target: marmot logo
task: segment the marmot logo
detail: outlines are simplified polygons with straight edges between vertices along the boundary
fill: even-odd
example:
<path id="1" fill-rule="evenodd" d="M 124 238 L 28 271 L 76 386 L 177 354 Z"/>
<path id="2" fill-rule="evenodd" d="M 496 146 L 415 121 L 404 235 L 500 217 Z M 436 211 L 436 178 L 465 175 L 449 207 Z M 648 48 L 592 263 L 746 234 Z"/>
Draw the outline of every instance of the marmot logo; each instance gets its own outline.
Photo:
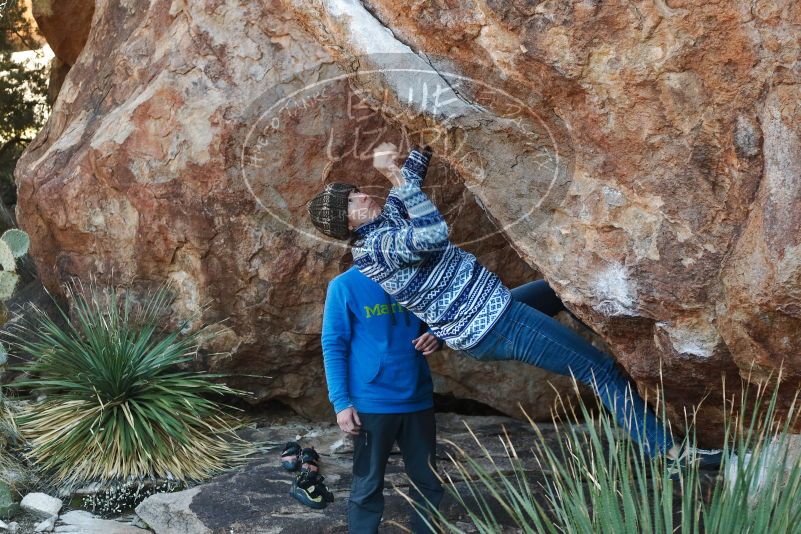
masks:
<path id="1" fill-rule="evenodd" d="M 365 318 L 370 318 L 374 316 L 384 315 L 390 313 L 408 313 L 408 310 L 404 308 L 398 303 L 392 303 L 391 306 L 385 303 L 383 304 L 376 304 L 372 307 L 368 306 L 364 306 L 365 314 Z"/>

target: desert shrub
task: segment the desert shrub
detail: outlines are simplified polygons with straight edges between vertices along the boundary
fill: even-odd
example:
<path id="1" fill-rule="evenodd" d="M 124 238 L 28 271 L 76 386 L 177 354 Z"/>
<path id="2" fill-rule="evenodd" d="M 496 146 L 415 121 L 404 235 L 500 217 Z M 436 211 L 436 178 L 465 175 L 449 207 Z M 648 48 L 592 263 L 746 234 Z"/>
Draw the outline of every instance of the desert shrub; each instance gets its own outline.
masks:
<path id="1" fill-rule="evenodd" d="M 723 462 L 718 471 L 701 470 L 696 462 L 684 466 L 663 457 L 650 458 L 623 432 L 603 409 L 591 412 L 579 399 L 579 412 L 587 424 L 554 421 L 556 439 L 547 435 L 539 425 L 529 419 L 533 430 L 531 441 L 525 445 L 534 458 L 526 465 L 508 435 L 498 436 L 506 453 L 498 458 L 470 431 L 482 454 L 473 457 L 451 442 L 442 482 L 471 523 L 470 532 L 493 533 L 505 531 L 503 525 L 512 525 L 524 533 L 631 534 L 711 533 L 720 534 L 764 532 L 801 532 L 801 444 L 791 430 L 797 428 L 798 412 L 795 398 L 788 409 L 776 410 L 780 379 L 770 394 L 768 386 L 742 386 L 738 404 L 729 401 L 724 418 L 725 432 Z M 681 447 L 696 447 L 696 422 L 692 413 L 685 422 L 686 431 Z M 465 532 L 464 526 L 449 520 L 439 510 L 433 517 L 446 532 Z"/>
<path id="2" fill-rule="evenodd" d="M 164 284 L 137 303 L 122 297 L 119 288 L 101 288 L 93 283 L 86 289 L 74 282 L 66 285 L 67 296 L 74 304 L 74 318 L 58 307 L 67 327 L 60 326 L 38 307 L 33 307 L 30 315 L 15 323 L 10 335 L 12 349 L 31 360 L 15 368 L 28 374 L 28 378 L 13 384 L 36 394 L 36 399 L 21 410 L 16 419 L 19 432 L 28 445 L 24 456 L 55 484 L 68 485 L 97 481 L 123 481 L 133 477 L 169 478 L 182 481 L 203 479 L 245 460 L 252 448 L 234 433 L 239 421 L 220 401 L 222 397 L 246 394 L 213 380 L 224 376 L 181 369 L 197 355 L 200 330 L 183 334 L 191 318 L 172 331 L 159 325 L 172 300 L 170 287 Z"/>

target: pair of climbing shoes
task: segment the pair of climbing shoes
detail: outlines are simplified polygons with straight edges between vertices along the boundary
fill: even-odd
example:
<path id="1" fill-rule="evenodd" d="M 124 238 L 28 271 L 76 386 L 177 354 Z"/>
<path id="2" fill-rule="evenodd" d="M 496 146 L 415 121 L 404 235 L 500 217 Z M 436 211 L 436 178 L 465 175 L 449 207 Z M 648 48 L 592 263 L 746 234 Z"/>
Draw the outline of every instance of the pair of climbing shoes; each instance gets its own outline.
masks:
<path id="1" fill-rule="evenodd" d="M 322 509 L 334 500 L 334 496 L 328 489 L 324 483 L 325 477 L 319 474 L 319 455 L 313 447 L 301 448 L 299 444 L 293 441 L 286 444 L 281 454 L 281 466 L 288 471 L 300 471 L 293 482 L 290 491 L 290 495 L 306 506 L 316 509 Z"/>
<path id="2" fill-rule="evenodd" d="M 318 472 L 319 470 L 319 455 L 313 447 L 303 448 L 302 450 L 298 443 L 293 441 L 286 444 L 281 454 L 281 464 L 283 468 L 289 471 L 297 471 L 299 468 L 304 470 Z"/>

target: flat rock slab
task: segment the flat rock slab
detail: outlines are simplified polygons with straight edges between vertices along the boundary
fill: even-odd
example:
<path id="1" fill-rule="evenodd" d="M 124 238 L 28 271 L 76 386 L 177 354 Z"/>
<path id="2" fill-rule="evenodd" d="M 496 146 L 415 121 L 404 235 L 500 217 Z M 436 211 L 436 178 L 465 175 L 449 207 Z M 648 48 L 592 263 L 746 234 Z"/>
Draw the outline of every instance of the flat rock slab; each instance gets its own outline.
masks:
<path id="1" fill-rule="evenodd" d="M 150 531 L 116 521 L 99 518 L 88 512 L 80 510 L 73 510 L 62 515 L 58 520 L 60 524 L 55 527 L 55 532 L 59 533 L 102 534 L 148 534 Z"/>

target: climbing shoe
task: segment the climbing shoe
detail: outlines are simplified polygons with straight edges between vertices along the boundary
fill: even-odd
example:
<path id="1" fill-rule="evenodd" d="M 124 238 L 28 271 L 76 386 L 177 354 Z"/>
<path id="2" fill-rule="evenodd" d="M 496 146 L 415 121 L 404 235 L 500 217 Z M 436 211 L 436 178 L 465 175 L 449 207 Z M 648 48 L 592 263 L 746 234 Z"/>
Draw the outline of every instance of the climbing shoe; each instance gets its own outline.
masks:
<path id="1" fill-rule="evenodd" d="M 320 458 L 319 455 L 313 447 L 303 448 L 300 456 L 301 460 L 301 470 L 304 471 L 319 472 L 319 462 Z"/>
<path id="2" fill-rule="evenodd" d="M 720 468 L 723 458 L 723 451 L 719 449 L 703 449 L 692 447 L 685 447 L 677 458 L 673 459 L 667 459 L 666 466 L 669 476 L 672 480 L 677 481 L 682 477 L 682 473 L 686 473 L 691 466 L 697 465 L 699 470 L 714 470 Z"/>
<path id="3" fill-rule="evenodd" d="M 301 446 L 296 442 L 292 441 L 287 443 L 281 453 L 281 464 L 283 468 L 289 471 L 297 471 L 301 463 Z"/>
<path id="4" fill-rule="evenodd" d="M 290 495 L 306 506 L 316 509 L 322 509 L 334 500 L 333 494 L 327 488 L 323 482 L 325 478 L 315 471 L 302 470 L 297 476 L 293 482 L 290 491 Z"/>
<path id="5" fill-rule="evenodd" d="M 326 478 L 322 475 L 318 474 L 319 480 L 319 489 L 325 500 L 330 503 L 334 503 L 334 495 L 327 487 L 323 482 Z"/>
<path id="6" fill-rule="evenodd" d="M 723 458 L 723 451 L 720 449 L 704 449 L 693 447 L 685 447 L 680 455 L 673 462 L 680 466 L 685 467 L 692 465 L 696 465 L 701 469 L 715 469 L 721 466 Z"/>

